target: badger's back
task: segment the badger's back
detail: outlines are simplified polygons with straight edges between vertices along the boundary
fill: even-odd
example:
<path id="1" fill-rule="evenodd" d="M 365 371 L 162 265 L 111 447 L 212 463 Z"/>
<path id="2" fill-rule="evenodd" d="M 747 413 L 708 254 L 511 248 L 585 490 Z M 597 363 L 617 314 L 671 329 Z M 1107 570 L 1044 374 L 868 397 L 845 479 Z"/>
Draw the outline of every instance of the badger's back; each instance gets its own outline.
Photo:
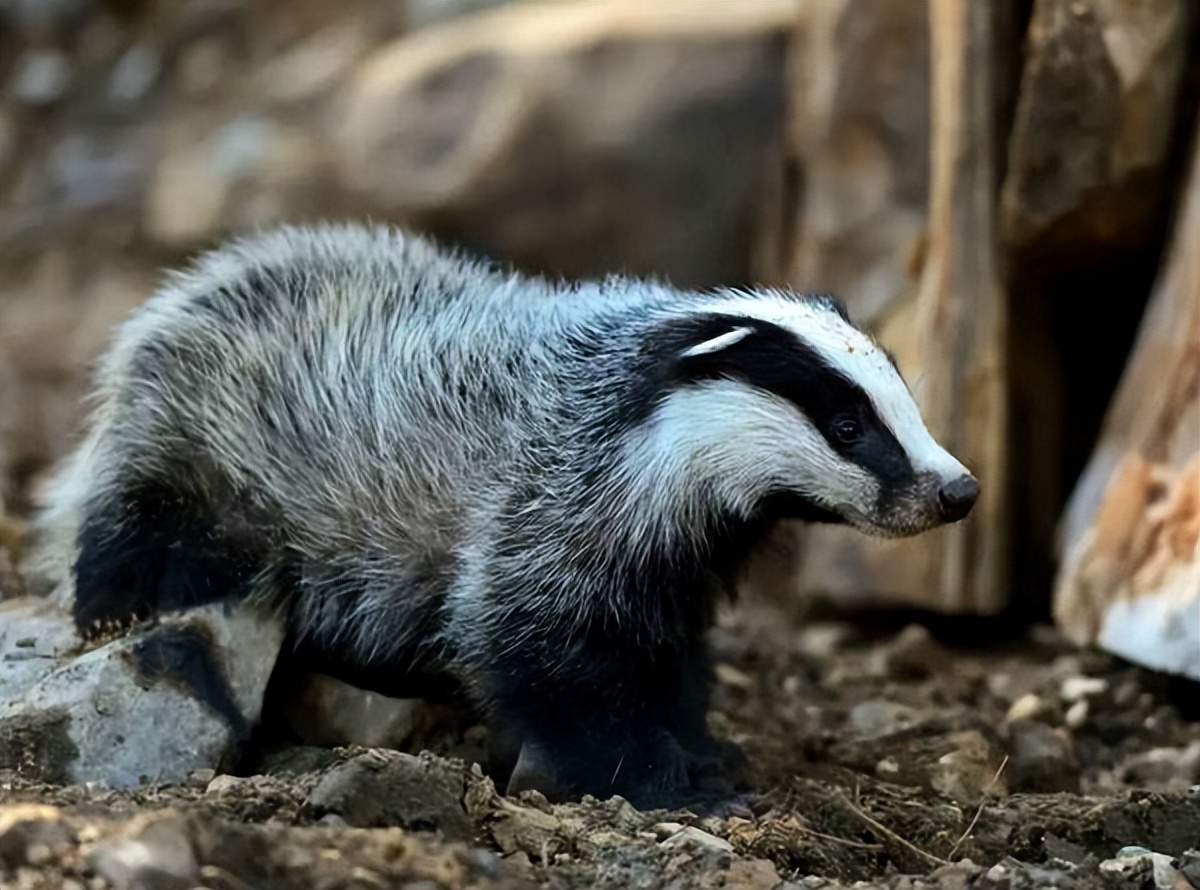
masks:
<path id="1" fill-rule="evenodd" d="M 586 295 L 554 292 L 543 282 L 505 275 L 396 231 L 347 228 L 287 229 L 212 253 L 170 281 L 122 327 L 100 367 L 97 400 L 87 438 L 53 481 L 41 523 L 46 555 L 43 567 L 66 594 L 74 553 L 81 590 L 100 576 L 105 582 L 75 605 L 78 617 L 108 617 L 123 597 L 134 614 L 148 611 L 149 601 L 180 605 L 218 595 L 220 588 L 279 588 L 279 572 L 333 600 L 343 587 L 400 586 L 407 577 L 431 599 L 436 598 L 467 512 L 535 441 L 552 438 L 561 414 L 564 333 L 589 312 Z M 185 540 L 195 555 L 191 568 L 174 566 L 154 591 L 129 594 L 166 559 L 159 551 Z M 153 530 L 152 540 L 135 540 L 138 527 Z"/>

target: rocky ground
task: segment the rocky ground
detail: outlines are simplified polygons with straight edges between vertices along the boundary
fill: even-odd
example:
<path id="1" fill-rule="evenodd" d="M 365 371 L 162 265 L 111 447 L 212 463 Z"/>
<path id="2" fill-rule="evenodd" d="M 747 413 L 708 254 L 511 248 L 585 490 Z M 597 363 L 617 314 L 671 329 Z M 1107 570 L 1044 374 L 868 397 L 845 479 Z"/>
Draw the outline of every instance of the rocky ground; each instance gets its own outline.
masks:
<path id="1" fill-rule="evenodd" d="M 718 731 L 744 745 L 754 771 L 738 798 L 686 811 L 639 812 L 620 799 L 551 806 L 536 794 L 502 798 L 478 767 L 483 732 L 468 715 L 431 710 L 407 753 L 380 748 L 324 748 L 279 743 L 266 747 L 235 776 L 197 770 L 186 782 L 116 791 L 90 784 L 64 786 L 30 783 L 18 766 L 0 772 L 0 886 L 18 888 L 229 888 L 522 887 L 953 888 L 1200 888 L 1200 696 L 1195 685 L 1179 684 L 1105 656 L 1069 650 L 1045 628 L 965 648 L 954 643 L 979 638 L 979 626 L 938 626 L 940 639 L 918 623 L 793 614 L 773 604 L 748 601 L 730 612 L 715 634 L 719 682 L 712 719 Z"/>

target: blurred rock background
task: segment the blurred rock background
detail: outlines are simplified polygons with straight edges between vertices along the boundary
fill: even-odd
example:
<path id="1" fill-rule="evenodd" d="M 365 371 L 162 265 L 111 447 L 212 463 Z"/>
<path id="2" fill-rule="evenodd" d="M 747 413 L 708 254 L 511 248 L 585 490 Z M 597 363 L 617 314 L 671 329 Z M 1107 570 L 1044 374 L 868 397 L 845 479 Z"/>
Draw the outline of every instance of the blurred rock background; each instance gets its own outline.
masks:
<path id="1" fill-rule="evenodd" d="M 868 542 L 837 529 L 785 530 L 753 571 L 751 585 L 779 597 L 804 589 L 846 603 L 898 601 L 940 611 L 1036 618 L 1054 611 L 1067 634 L 1161 668 L 1200 677 L 1200 491 L 1200 215 L 1196 113 L 1200 87 L 1200 7 L 1188 0 L 580 0 L 508 3 L 461 0 L 0 0 L 0 596 L 21 586 L 12 566 L 40 475 L 74 440 L 89 366 L 117 322 L 153 290 L 161 270 L 232 234 L 275 223 L 350 217 L 395 222 L 532 271 L 557 275 L 652 274 L 691 287 L 764 283 L 837 292 L 896 354 L 936 433 L 982 477 L 986 496 L 969 522 L 912 542 Z"/>

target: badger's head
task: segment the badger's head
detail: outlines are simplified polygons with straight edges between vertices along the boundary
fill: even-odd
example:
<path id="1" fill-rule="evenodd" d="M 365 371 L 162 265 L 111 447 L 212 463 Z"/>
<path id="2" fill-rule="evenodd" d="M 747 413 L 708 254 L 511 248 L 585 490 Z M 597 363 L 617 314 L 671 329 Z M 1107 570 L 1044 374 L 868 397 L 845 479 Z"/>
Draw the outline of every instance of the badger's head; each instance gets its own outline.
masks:
<path id="1" fill-rule="evenodd" d="M 829 297 L 757 292 L 716 298 L 696 312 L 658 321 L 651 337 L 657 366 L 656 396 L 639 444 L 654 454 L 641 456 L 669 470 L 667 476 L 692 488 L 690 501 L 741 516 L 770 513 L 817 521 L 846 523 L 874 536 L 905 536 L 966 517 L 977 499 L 980 485 L 965 467 L 935 442 L 925 426 L 912 396 L 890 357 L 870 338 L 851 324 L 841 303 Z"/>

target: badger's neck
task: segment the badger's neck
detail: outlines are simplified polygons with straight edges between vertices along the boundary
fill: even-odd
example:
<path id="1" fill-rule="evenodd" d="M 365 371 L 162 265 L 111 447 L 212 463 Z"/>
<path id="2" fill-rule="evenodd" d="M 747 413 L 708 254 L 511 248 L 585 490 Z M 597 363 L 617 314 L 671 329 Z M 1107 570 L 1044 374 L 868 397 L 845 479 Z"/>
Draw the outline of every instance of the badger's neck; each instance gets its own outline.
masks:
<path id="1" fill-rule="evenodd" d="M 768 510 L 754 510 L 745 515 L 716 509 L 704 492 L 685 484 L 666 467 L 645 464 L 635 471 L 619 448 L 601 452 L 597 443 L 580 443 L 577 461 L 561 484 L 553 485 L 559 494 L 571 493 L 557 502 L 558 553 L 579 564 L 580 620 L 605 626 L 636 624 L 637 632 L 659 639 L 693 637 L 709 625 L 718 599 L 732 592 L 740 567 L 776 517 Z M 593 579 L 602 579 L 602 585 L 590 586 Z"/>

